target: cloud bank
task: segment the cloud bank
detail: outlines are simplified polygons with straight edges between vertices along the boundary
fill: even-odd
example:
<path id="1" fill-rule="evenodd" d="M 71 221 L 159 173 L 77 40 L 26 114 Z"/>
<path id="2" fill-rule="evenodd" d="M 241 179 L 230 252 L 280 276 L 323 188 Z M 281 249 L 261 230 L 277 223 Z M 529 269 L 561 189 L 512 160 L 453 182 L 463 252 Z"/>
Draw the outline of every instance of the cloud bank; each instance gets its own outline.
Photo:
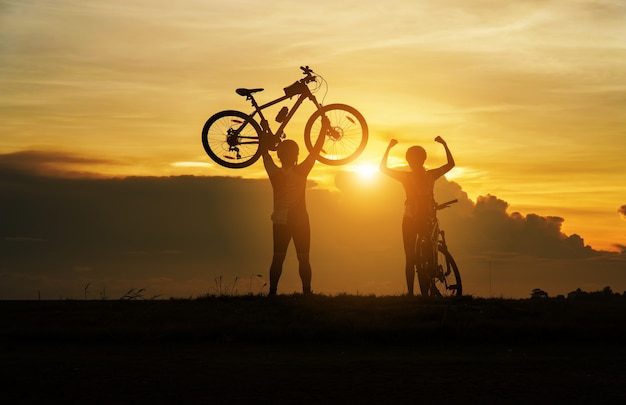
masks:
<path id="1" fill-rule="evenodd" d="M 83 178 L 46 175 L 41 169 L 50 160 L 72 161 L 72 156 L 33 154 L 0 156 L 0 299 L 21 299 L 82 297 L 88 284 L 90 297 L 118 298 L 131 288 L 147 288 L 153 295 L 187 297 L 222 291 L 227 288 L 240 293 L 261 293 L 271 258 L 271 187 L 268 181 L 236 178 L 180 176 L 174 177 Z M 459 184 L 442 179 L 437 183 L 436 194 L 440 202 L 455 198 L 460 202 L 441 212 L 440 217 L 451 250 L 460 266 L 467 294 L 526 297 L 534 287 L 555 294 L 564 294 L 577 288 L 597 290 L 609 285 L 616 291 L 626 290 L 625 255 L 594 250 L 578 234 L 566 235 L 561 231 L 562 217 L 508 212 L 508 203 L 492 195 L 480 196 L 476 202 L 469 199 Z M 338 192 L 319 189 L 311 182 L 307 200 L 312 224 L 313 289 L 320 293 L 401 294 L 404 288 L 400 227 L 404 195 L 399 184 L 384 178 L 368 187 L 361 186 L 351 172 L 339 172 L 336 178 Z M 278 290 L 287 293 L 300 290 L 294 253 L 292 246 Z"/>

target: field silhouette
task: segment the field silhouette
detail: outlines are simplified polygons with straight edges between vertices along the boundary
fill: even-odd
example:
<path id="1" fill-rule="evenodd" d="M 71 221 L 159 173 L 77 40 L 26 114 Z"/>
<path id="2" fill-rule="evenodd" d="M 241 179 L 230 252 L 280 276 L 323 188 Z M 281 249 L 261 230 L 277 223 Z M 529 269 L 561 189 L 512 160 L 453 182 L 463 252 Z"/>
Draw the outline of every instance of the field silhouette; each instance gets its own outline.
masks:
<path id="1" fill-rule="evenodd" d="M 154 403 L 249 403 L 416 403 L 426 400 L 434 404 L 450 401 L 502 403 L 553 403 L 557 401 L 606 403 L 626 400 L 623 388 L 626 381 L 626 297 L 607 291 L 591 294 L 581 292 L 564 297 L 550 298 L 539 295 L 532 299 L 516 300 L 466 297 L 440 298 L 391 296 L 380 297 L 348 295 L 213 296 L 194 299 L 132 300 L 0 301 L 3 398 L 11 403 L 58 400 L 68 403 L 128 403 L 140 401 Z"/>

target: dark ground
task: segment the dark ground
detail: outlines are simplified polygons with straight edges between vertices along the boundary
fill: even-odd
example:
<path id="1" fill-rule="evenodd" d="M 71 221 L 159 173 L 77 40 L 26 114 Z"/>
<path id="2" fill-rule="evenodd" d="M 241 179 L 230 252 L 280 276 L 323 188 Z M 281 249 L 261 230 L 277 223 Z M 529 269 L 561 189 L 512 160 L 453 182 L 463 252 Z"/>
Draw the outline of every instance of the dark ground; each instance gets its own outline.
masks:
<path id="1" fill-rule="evenodd" d="M 527 300 L 478 299 L 467 297 L 450 300 L 436 300 L 417 297 L 304 296 L 292 295 L 274 297 L 217 297 L 189 300 L 123 301 L 0 301 L 0 403 L 27 403 L 374 403 L 397 404 L 462 402 L 467 403 L 623 403 L 626 399 L 626 298 L 594 300 L 547 299 Z"/>

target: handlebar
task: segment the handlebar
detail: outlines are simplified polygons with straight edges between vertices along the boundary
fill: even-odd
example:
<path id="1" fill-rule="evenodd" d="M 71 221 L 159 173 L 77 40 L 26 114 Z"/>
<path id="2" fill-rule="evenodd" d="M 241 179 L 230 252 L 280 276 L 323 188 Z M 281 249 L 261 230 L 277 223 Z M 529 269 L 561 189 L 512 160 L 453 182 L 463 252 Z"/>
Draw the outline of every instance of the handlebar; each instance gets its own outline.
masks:
<path id="1" fill-rule="evenodd" d="M 313 70 L 308 67 L 310 66 L 301 66 L 300 68 L 305 76 L 305 77 L 284 88 L 285 94 L 290 97 L 299 94 L 306 94 L 311 92 L 306 85 L 311 82 L 315 82 L 318 77 L 313 74 Z"/>
<path id="2" fill-rule="evenodd" d="M 304 78 L 299 81 L 305 84 L 316 80 L 316 77 L 312 74 L 314 73 L 312 69 L 307 65 L 308 66 L 301 66 L 300 68 L 305 76 Z"/>
<path id="3" fill-rule="evenodd" d="M 458 202 L 458 199 L 454 199 L 441 204 L 436 204 L 435 208 L 436 210 L 440 210 L 446 208 L 447 208 L 452 204 Z"/>

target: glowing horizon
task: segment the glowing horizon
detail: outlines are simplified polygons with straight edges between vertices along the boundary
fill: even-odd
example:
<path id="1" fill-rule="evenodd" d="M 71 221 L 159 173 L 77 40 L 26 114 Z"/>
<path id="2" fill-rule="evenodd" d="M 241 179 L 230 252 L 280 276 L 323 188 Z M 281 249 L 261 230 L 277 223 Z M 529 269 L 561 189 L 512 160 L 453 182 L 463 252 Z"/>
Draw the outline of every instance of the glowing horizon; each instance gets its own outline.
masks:
<path id="1" fill-rule="evenodd" d="M 265 176 L 260 163 L 239 171 L 219 167 L 206 156 L 200 143 L 200 129 L 211 114 L 224 109 L 250 110 L 250 105 L 233 91 L 238 87 L 264 87 L 258 100 L 270 100 L 282 94 L 282 88 L 300 78 L 299 65 L 309 65 L 326 79 L 329 87 L 316 95 L 325 103 L 339 102 L 353 106 L 365 116 L 370 129 L 370 140 L 364 154 L 352 163 L 357 167 L 376 166 L 390 138 L 401 141 L 390 157 L 390 164 L 402 165 L 404 149 L 413 143 L 423 145 L 429 153 L 428 163 L 435 166 L 444 160 L 443 151 L 433 140 L 437 134 L 447 139 L 458 165 L 450 175 L 472 199 L 491 193 L 509 202 L 512 211 L 565 217 L 564 230 L 581 235 L 594 248 L 618 251 L 617 245 L 626 245 L 626 227 L 617 210 L 625 204 L 626 186 L 623 181 L 626 119 L 622 94 L 626 89 L 626 6 L 620 0 L 539 3 L 524 1 L 504 5 L 479 1 L 434 3 L 394 0 L 390 3 L 320 1 L 316 12 L 306 14 L 298 4 L 287 1 L 266 2 L 263 20 L 248 2 L 217 2 L 191 3 L 99 1 L 84 4 L 63 0 L 54 3 L 5 1 L 0 19 L 0 86 L 4 93 L 0 103 L 0 154 L 28 151 L 56 151 L 80 157 L 84 160 L 46 162 L 49 173 L 111 177 L 197 175 L 255 178 Z M 310 177 L 322 186 L 333 190 L 336 174 L 351 168 L 318 165 Z M 301 142 L 300 129 L 308 116 L 305 110 L 287 131 L 289 137 Z"/>

